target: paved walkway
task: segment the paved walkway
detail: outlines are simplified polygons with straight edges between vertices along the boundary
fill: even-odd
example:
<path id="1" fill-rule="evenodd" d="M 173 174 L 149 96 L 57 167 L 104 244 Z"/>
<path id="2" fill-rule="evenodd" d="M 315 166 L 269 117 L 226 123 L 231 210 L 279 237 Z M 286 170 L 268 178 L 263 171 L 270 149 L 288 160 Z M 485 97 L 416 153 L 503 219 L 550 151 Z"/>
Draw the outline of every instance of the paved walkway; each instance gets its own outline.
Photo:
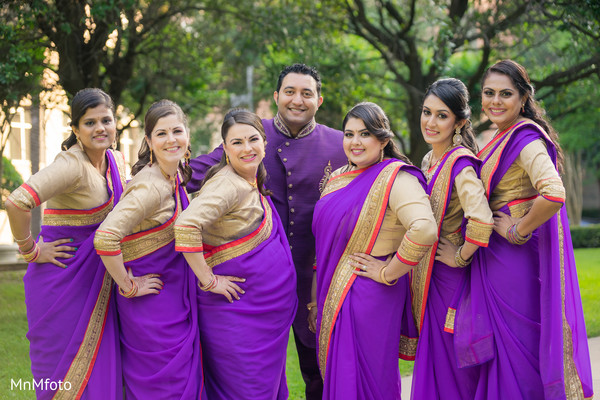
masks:
<path id="1" fill-rule="evenodd" d="M 600 337 L 595 337 L 588 340 L 591 361 L 592 367 L 592 372 L 594 392 L 594 398 L 600 398 Z M 410 399 L 411 384 L 412 376 L 402 377 L 402 399 Z"/>

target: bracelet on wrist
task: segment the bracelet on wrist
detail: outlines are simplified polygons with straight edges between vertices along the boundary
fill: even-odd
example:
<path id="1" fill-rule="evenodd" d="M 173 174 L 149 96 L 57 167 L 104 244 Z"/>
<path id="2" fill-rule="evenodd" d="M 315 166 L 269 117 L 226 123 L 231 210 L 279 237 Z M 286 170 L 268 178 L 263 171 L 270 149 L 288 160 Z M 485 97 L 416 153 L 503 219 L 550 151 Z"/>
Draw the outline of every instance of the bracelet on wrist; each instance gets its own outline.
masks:
<path id="1" fill-rule="evenodd" d="M 455 261 L 456 265 L 460 268 L 464 268 L 468 266 L 472 261 L 473 257 L 470 257 L 470 258 L 466 260 L 462 258 L 461 251 L 464 245 L 464 244 L 460 246 L 455 254 Z"/>
<path id="2" fill-rule="evenodd" d="M 217 276 L 213 274 L 211 280 L 208 284 L 204 285 L 201 285 L 201 283 L 199 280 L 198 285 L 202 291 L 209 291 L 215 288 L 218 284 L 218 280 Z"/>
<path id="3" fill-rule="evenodd" d="M 524 237 L 519 234 L 517 228 L 519 223 L 515 223 L 508 228 L 506 232 L 506 237 L 509 242 L 513 244 L 520 245 L 524 244 L 525 243 L 532 237 L 532 233 Z"/>
<path id="4" fill-rule="evenodd" d="M 130 290 L 128 292 L 124 292 L 119 286 L 119 294 L 126 298 L 134 298 L 138 291 L 138 287 L 134 280 L 130 280 L 132 286 Z"/>
<path id="5" fill-rule="evenodd" d="M 17 244 L 26 243 L 27 243 L 27 242 L 32 236 L 31 231 L 28 236 L 24 239 L 17 239 L 16 237 L 14 238 Z"/>
<path id="6" fill-rule="evenodd" d="M 35 262 L 39 257 L 40 255 L 40 249 L 36 242 L 34 242 L 33 247 L 27 251 L 22 251 L 19 247 L 19 251 L 25 261 L 29 263 Z"/>
<path id="7" fill-rule="evenodd" d="M 391 286 L 395 285 L 398 281 L 398 279 L 396 279 L 391 282 L 387 281 L 385 277 L 385 270 L 387 267 L 387 265 L 381 268 L 380 271 L 379 276 L 380 274 L 380 279 L 384 285 Z"/>

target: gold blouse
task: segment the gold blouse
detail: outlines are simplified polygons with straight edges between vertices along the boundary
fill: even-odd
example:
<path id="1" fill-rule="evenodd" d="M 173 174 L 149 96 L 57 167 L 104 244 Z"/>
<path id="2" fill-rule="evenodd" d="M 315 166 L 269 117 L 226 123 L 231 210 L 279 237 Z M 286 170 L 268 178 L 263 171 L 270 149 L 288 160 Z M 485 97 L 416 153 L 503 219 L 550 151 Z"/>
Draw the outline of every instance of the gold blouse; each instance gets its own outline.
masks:
<path id="1" fill-rule="evenodd" d="M 437 225 L 430 206 L 429 198 L 416 177 L 401 170 L 396 176 L 389 198 L 382 224 L 370 255 L 377 257 L 384 256 L 397 252 L 397 256 L 404 262 L 415 266 L 437 239 Z M 357 169 L 344 166 L 333 172 L 332 177 Z"/>
<path id="2" fill-rule="evenodd" d="M 463 239 L 460 231 L 463 215 L 467 220 L 465 240 L 484 247 L 489 243 L 489 238 L 493 230 L 493 215 L 488 204 L 483 184 L 472 166 L 464 167 L 455 178 L 450 200 L 443 219 L 441 230 L 441 236 L 447 238 L 456 245 L 462 245 Z M 438 168 L 430 169 L 431 150 L 423 159 L 422 169 L 426 176 L 429 183 Z"/>
<path id="3" fill-rule="evenodd" d="M 523 148 L 513 164 L 509 168 L 496 187 L 490 197 L 490 208 L 495 211 L 514 200 L 531 198 L 539 194 L 550 200 L 564 203 L 566 196 L 562 181 L 547 151 L 546 144 L 541 138 L 530 143 Z M 520 217 L 527 213 L 533 201 L 529 201 L 522 207 L 513 216 Z"/>
<path id="4" fill-rule="evenodd" d="M 162 174 L 156 163 L 151 166 L 146 166 L 134 176 L 132 180 L 128 183 L 125 191 L 120 201 L 109 214 L 96 232 L 94 243 L 95 248 L 102 254 L 119 254 L 121 250 L 121 241 L 128 235 L 150 230 L 167 222 L 175 213 L 175 201 L 171 184 Z M 172 229 L 170 235 L 170 240 L 173 240 Z M 123 256 L 130 259 L 129 255 Z"/>
<path id="5" fill-rule="evenodd" d="M 198 249 L 203 243 L 212 246 L 217 246 L 234 241 L 249 234 L 258 228 L 264 216 L 264 211 L 262 207 L 258 190 L 227 165 L 206 182 L 189 206 L 177 219 L 175 228 L 176 246 L 179 248 Z"/>
<path id="6" fill-rule="evenodd" d="M 50 209 L 89 210 L 108 202 L 107 184 L 106 179 L 91 163 L 85 152 L 78 146 L 73 146 L 67 150 L 60 152 L 52 163 L 29 178 L 27 182 L 15 190 L 8 198 L 12 202 L 18 207 L 28 211 L 47 201 L 46 207 Z M 125 179 L 125 168 L 123 156 L 120 152 L 113 151 L 119 171 L 113 173 L 120 173 L 121 181 L 124 185 Z M 26 189 L 25 185 L 29 187 L 34 193 Z"/>

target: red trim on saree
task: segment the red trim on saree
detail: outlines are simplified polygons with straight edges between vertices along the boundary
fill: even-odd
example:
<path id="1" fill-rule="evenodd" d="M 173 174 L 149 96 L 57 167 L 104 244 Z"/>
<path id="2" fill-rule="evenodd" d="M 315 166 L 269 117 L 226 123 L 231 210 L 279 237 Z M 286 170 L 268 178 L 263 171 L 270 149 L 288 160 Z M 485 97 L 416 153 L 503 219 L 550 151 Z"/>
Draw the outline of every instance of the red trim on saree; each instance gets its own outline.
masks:
<path id="1" fill-rule="evenodd" d="M 488 247 L 489 243 L 485 242 L 480 242 L 474 239 L 467 237 L 465 237 L 465 241 L 476 245 L 482 247 Z"/>
<path id="2" fill-rule="evenodd" d="M 323 309 L 321 325 L 318 337 L 319 343 L 319 364 L 322 376 L 325 376 L 330 341 L 338 314 L 349 291 L 357 276 L 353 273 L 356 269 L 349 264 L 349 255 L 357 252 L 370 253 L 377 237 L 386 210 L 391 189 L 395 178 L 403 163 L 395 162 L 384 167 L 372 184 L 369 195 L 364 203 L 347 245 L 338 263 L 329 287 Z M 331 185 L 327 184 L 325 191 Z M 345 181 L 346 185 L 352 181 Z M 345 185 L 335 189 L 342 189 Z M 340 176 L 339 174 L 330 181 Z"/>
<path id="3" fill-rule="evenodd" d="M 42 203 L 41 202 L 37 194 L 30 186 L 25 183 L 22 186 L 33 198 L 37 207 L 38 206 Z"/>
<path id="4" fill-rule="evenodd" d="M 259 194 L 264 212 L 264 216 L 259 227 L 249 234 L 241 238 L 225 244 L 218 246 L 203 245 L 205 251 L 204 256 L 207 264 L 213 268 L 216 266 L 241 255 L 247 253 L 255 248 L 270 237 L 273 227 L 272 210 L 265 197 Z"/>
<path id="5" fill-rule="evenodd" d="M 110 198 L 103 204 L 97 207 L 90 209 L 85 209 L 81 210 L 75 209 L 45 209 L 43 213 L 43 225 L 54 226 L 83 226 L 97 224 L 101 223 L 112 209 L 114 202 L 114 194 L 111 194 Z"/>

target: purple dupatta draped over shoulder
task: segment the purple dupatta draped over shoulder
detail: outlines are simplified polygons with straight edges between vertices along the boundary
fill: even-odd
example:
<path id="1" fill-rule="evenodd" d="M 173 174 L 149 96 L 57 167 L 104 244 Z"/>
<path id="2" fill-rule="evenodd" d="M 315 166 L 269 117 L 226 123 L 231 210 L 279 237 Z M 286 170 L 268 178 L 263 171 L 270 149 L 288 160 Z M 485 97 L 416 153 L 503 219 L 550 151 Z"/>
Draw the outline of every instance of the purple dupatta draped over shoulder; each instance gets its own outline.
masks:
<path id="1" fill-rule="evenodd" d="M 27 336 L 30 342 L 31 369 L 36 383 L 43 379 L 45 383 L 36 388 L 37 399 L 121 399 L 122 395 L 121 362 L 118 341 L 118 330 L 114 300 L 113 282 L 95 251 L 93 243 L 95 231 L 108 213 L 120 199 L 123 189 L 119 171 L 112 152 L 106 151 L 108 164 L 106 176 L 109 199 L 105 204 L 90 210 L 45 209 L 41 235 L 45 242 L 66 238 L 74 239 L 69 245 L 77 248 L 74 257 L 60 260 L 68 267 L 64 269 L 50 263 L 30 263 L 24 277 L 25 297 L 29 330 Z"/>
<path id="2" fill-rule="evenodd" d="M 386 160 L 367 168 L 349 172 L 332 178 L 328 183 L 321 198 L 314 209 L 313 231 L 316 238 L 317 260 L 317 303 L 319 307 L 317 322 L 319 364 L 324 380 L 323 399 L 400 399 L 400 377 L 398 367 L 398 352 L 409 358 L 408 344 L 417 334 L 410 309 L 410 292 L 408 275 L 403 276 L 395 286 L 386 286 L 367 278 L 358 277 L 353 273 L 354 269 L 348 262 L 348 256 L 356 252 L 370 253 L 379 232 L 388 203 L 391 188 L 398 173 L 409 173 L 417 177 L 424 187 L 426 182 L 420 170 L 397 160 Z"/>
<path id="3" fill-rule="evenodd" d="M 231 304 L 222 294 L 198 291 L 197 297 L 206 389 L 208 399 L 231 399 L 283 400 L 288 398 L 285 370 L 286 352 L 290 329 L 297 309 L 296 276 L 288 243 L 279 217 L 270 199 L 261 195 L 264 217 L 259 227 L 248 235 L 229 243 L 214 247 L 204 245 L 206 263 L 212 267 L 215 274 L 245 278 L 245 282 L 237 283 L 246 292 Z"/>
<path id="4" fill-rule="evenodd" d="M 482 366 L 477 399 L 558 399 L 591 398 L 593 392 L 590 361 L 576 270 L 565 207 L 533 232 L 532 238 L 522 246 L 511 244 L 495 232 L 490 239 L 490 247 L 479 250 L 482 263 L 473 266 L 470 287 L 466 293 L 471 299 L 460 306 L 466 316 L 473 315 L 468 311 L 480 298 L 485 302 L 493 335 L 493 341 L 484 341 L 485 347 L 477 344 L 484 335 L 472 335 L 467 322 L 461 323 L 457 313 L 457 327 L 465 326 L 463 342 L 470 350 L 468 357 L 458 361 L 465 365 L 475 364 L 488 358 L 490 350 L 495 353 L 493 358 Z M 478 154 L 483 161 L 481 176 L 488 198 L 527 143 L 543 138 L 552 161 L 556 164 L 556 151 L 553 143 L 539 125 L 527 120 L 518 123 L 499 135 Z M 523 205 L 533 199 L 515 199 L 499 210 L 511 215 L 519 215 Z"/>

